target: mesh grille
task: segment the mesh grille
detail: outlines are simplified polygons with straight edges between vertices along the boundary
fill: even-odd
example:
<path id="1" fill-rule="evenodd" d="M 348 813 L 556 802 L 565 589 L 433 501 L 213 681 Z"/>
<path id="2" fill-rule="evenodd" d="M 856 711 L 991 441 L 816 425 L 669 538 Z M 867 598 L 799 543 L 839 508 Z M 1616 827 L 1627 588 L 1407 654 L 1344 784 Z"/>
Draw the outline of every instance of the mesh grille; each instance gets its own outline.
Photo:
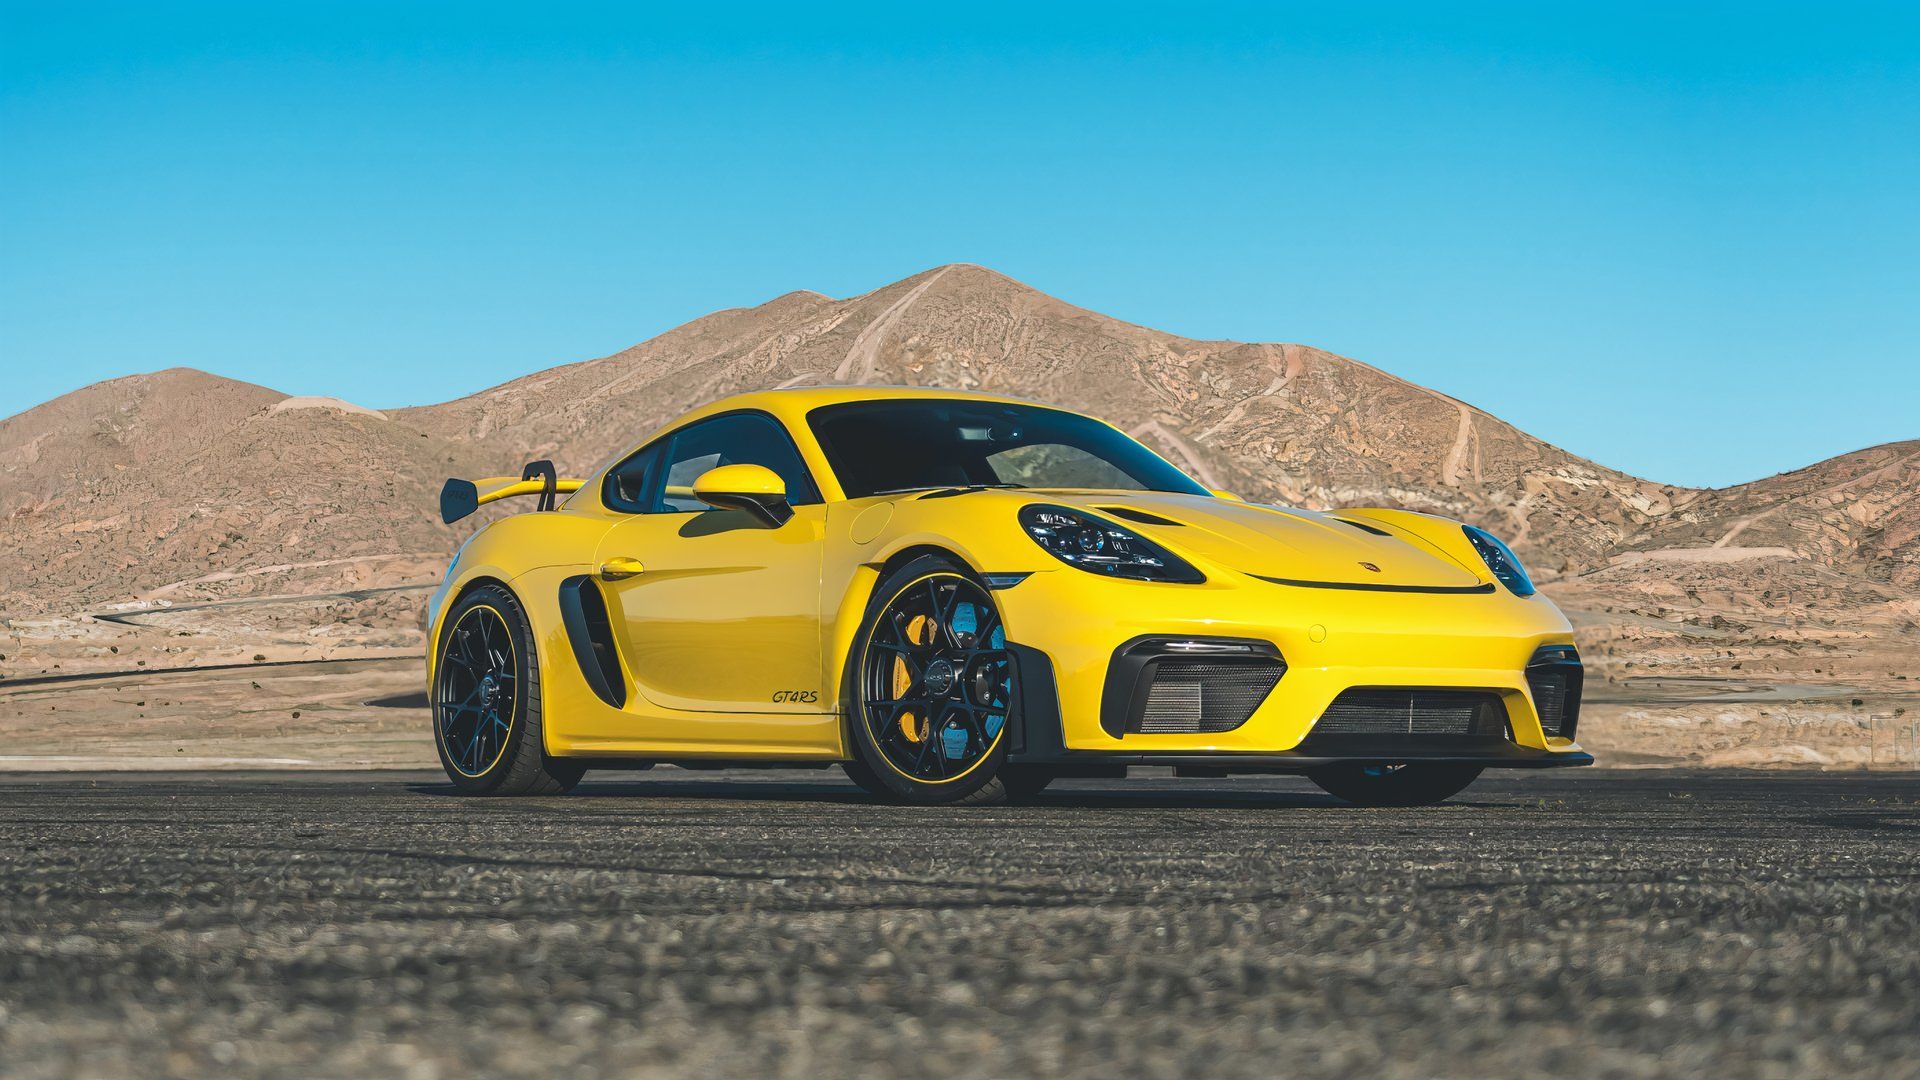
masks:
<path id="1" fill-rule="evenodd" d="M 1549 670 L 1537 670 L 1528 672 L 1528 679 L 1536 708 L 1545 733 L 1550 736 L 1560 737 L 1565 719 L 1566 691 L 1566 678 L 1563 673 Z"/>
<path id="2" fill-rule="evenodd" d="M 1544 647 L 1537 651 L 1526 673 L 1535 708 L 1546 736 L 1573 738 L 1576 727 L 1583 674 L 1577 656 L 1570 647 Z"/>
<path id="3" fill-rule="evenodd" d="M 1340 694 L 1313 728 L 1311 735 L 1499 735 L 1505 730 L 1506 712 L 1498 696 L 1487 692 L 1408 689 L 1351 689 Z"/>
<path id="4" fill-rule="evenodd" d="M 1148 689 L 1138 728 L 1139 733 L 1195 734 L 1223 732 L 1239 727 L 1248 720 L 1285 671 L 1285 664 L 1280 660 L 1232 661 L 1169 658 L 1159 661 L 1152 685 Z"/>

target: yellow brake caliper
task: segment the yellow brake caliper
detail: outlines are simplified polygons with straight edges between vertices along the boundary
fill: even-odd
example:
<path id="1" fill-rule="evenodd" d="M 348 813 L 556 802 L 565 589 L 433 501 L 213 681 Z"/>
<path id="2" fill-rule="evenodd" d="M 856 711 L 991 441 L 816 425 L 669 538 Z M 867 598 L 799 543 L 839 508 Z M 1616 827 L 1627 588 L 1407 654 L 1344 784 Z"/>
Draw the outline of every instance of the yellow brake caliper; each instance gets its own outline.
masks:
<path id="1" fill-rule="evenodd" d="M 927 737 L 928 721 L 911 710 L 904 710 L 898 719 L 903 734 L 911 743 L 919 743 Z M 911 643 L 921 645 L 930 644 L 932 640 L 932 622 L 926 615 L 916 615 L 907 624 L 905 636 Z M 912 689 L 912 677 L 904 658 L 896 654 L 892 674 L 892 689 L 895 700 L 905 695 Z"/>

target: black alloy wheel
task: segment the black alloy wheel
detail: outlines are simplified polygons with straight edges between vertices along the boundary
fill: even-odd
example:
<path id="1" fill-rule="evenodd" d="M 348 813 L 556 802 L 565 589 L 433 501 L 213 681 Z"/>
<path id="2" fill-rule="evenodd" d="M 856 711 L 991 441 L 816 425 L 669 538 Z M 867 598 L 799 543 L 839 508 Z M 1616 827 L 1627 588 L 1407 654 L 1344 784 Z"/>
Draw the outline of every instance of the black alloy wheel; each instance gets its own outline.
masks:
<path id="1" fill-rule="evenodd" d="M 504 753 L 515 715 L 517 699 L 517 667 L 512 636 L 500 611 L 487 604 L 468 605 L 448 634 L 433 698 L 439 741 L 452 769 L 469 778 L 479 778 L 493 768 Z"/>
<path id="2" fill-rule="evenodd" d="M 559 794 L 571 790 L 585 772 L 583 765 L 547 755 L 544 750 L 539 669 L 524 609 L 515 595 L 499 585 L 487 584 L 468 590 L 446 613 L 438 643 L 430 695 L 436 746 L 447 776 L 462 793 L 500 795 Z"/>
<path id="3" fill-rule="evenodd" d="M 988 590 L 972 576 L 942 559 L 920 559 L 889 576 L 876 591 L 854 658 L 857 681 L 850 721 L 861 758 L 847 770 L 871 790 L 879 788 L 911 801 L 926 803 L 988 802 L 1004 800 L 1005 790 L 995 773 L 1006 752 L 1006 733 L 1017 697 L 1016 672 L 1000 615 Z"/>

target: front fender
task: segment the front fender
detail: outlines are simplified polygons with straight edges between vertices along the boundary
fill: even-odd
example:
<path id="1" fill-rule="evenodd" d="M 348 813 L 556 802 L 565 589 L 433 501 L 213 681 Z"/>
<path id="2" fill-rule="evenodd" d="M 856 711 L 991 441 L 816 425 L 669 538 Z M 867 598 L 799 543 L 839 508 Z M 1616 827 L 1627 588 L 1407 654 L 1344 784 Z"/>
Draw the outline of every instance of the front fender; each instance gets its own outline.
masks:
<path id="1" fill-rule="evenodd" d="M 513 589 L 515 581 L 536 570 L 557 567 L 585 567 L 591 564 L 596 546 L 613 522 L 599 515 L 560 511 L 512 515 L 483 527 L 460 546 L 441 586 L 429 597 L 424 627 L 427 637 L 425 652 L 429 675 L 436 663 L 437 627 L 452 604 L 475 582 L 494 579 Z"/>

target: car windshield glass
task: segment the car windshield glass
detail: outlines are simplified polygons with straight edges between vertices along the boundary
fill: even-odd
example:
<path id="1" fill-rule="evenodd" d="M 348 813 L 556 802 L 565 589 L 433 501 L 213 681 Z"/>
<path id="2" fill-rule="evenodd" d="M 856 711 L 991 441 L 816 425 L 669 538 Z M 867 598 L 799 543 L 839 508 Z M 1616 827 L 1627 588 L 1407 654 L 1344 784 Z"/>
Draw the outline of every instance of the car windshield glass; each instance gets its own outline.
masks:
<path id="1" fill-rule="evenodd" d="M 1097 420 L 1067 412 L 1032 406 L 949 399 L 912 399 L 857 402 L 822 407 L 809 413 L 809 423 L 849 499 L 906 490 L 980 486 L 1114 490 L 1150 490 L 1206 495 L 1205 489 L 1140 444 Z"/>

